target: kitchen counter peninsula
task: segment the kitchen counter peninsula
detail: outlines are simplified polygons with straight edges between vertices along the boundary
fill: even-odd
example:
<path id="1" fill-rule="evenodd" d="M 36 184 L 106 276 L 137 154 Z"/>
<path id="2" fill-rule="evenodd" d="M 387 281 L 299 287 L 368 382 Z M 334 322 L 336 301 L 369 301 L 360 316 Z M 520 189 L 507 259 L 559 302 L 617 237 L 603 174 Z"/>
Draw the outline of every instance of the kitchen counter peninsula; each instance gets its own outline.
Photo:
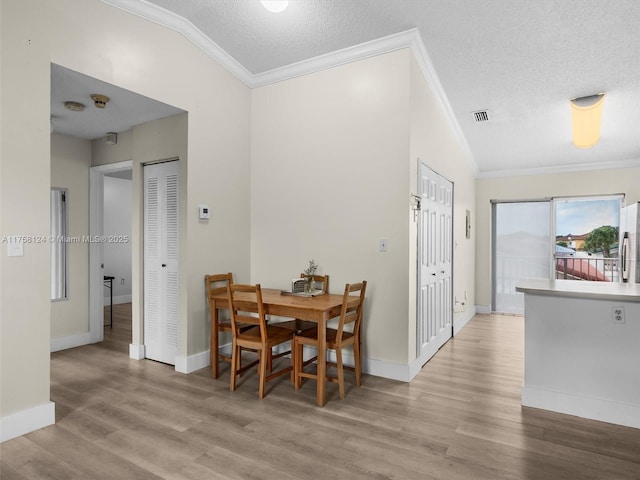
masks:
<path id="1" fill-rule="evenodd" d="M 531 279 L 519 281 L 516 290 L 525 294 L 525 370 L 521 401 L 523 406 L 535 407 L 640 429 L 640 284 L 559 280 Z"/>

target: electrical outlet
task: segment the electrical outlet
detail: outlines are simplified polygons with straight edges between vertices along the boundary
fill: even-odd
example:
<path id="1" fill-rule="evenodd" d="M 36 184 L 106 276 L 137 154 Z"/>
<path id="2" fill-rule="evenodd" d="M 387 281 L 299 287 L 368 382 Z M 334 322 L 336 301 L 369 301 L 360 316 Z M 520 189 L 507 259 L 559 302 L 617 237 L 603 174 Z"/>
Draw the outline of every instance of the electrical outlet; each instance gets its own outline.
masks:
<path id="1" fill-rule="evenodd" d="M 120 282 L 121 285 L 125 285 L 125 278 L 121 277 Z"/>
<path id="2" fill-rule="evenodd" d="M 612 309 L 612 319 L 614 323 L 619 324 L 624 324 L 625 322 L 625 313 L 624 306 L 613 306 Z"/>

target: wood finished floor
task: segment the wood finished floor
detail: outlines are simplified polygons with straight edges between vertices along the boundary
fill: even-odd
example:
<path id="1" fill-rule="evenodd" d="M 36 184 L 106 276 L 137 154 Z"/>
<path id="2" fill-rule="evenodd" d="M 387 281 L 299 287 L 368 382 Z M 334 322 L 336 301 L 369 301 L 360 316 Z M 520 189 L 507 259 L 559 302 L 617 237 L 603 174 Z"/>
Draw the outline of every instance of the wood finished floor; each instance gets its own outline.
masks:
<path id="1" fill-rule="evenodd" d="M 208 368 L 189 375 L 175 373 L 172 367 L 151 361 L 129 360 L 130 326 L 129 304 L 114 308 L 114 329 L 105 328 L 105 342 L 51 354 L 51 399 L 56 403 L 56 424 L 0 445 L 0 476 L 2 480 L 23 479 L 337 479 L 465 479 L 617 480 L 640 479 L 640 430 L 521 407 L 519 402 L 523 371 L 523 318 L 508 316 L 476 316 L 457 337 L 445 345 L 410 384 L 365 375 L 363 386 L 357 389 L 349 376 L 346 400 L 339 401 L 336 385 L 328 385 L 328 405 L 316 409 L 314 384 L 308 381 L 297 394 L 286 377 L 272 382 L 265 400 L 258 400 L 256 374 L 250 371 L 234 394 L 228 391 L 228 366 L 224 366 L 221 378 L 213 381 Z"/>

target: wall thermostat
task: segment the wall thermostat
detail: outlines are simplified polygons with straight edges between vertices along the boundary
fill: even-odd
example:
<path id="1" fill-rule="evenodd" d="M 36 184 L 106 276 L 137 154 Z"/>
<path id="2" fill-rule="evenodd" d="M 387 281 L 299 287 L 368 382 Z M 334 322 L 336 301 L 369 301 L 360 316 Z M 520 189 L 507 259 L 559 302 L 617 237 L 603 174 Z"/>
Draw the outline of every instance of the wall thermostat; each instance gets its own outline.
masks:
<path id="1" fill-rule="evenodd" d="M 210 211 L 208 205 L 200 205 L 198 206 L 199 210 L 199 219 L 203 219 L 206 220 L 210 219 Z"/>

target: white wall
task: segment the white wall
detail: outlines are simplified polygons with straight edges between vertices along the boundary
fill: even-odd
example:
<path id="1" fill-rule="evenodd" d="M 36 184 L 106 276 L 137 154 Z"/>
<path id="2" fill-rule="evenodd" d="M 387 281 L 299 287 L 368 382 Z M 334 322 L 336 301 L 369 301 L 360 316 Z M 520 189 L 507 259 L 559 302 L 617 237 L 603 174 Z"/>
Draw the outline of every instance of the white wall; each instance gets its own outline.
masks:
<path id="1" fill-rule="evenodd" d="M 378 375 L 410 379 L 409 365 L 416 357 L 416 274 L 415 270 L 417 233 L 410 205 L 410 194 L 417 192 L 417 157 L 456 183 L 456 239 L 464 238 L 464 212 L 474 209 L 474 179 L 471 169 L 447 122 L 442 108 L 416 65 L 410 50 L 404 49 L 257 89 L 252 92 L 252 234 L 251 239 L 252 281 L 284 288 L 314 258 L 320 265 L 320 273 L 329 274 L 332 293 L 341 293 L 344 283 L 366 279 L 368 285 L 364 324 L 365 370 Z M 473 299 L 474 255 L 473 240 L 460 241 L 455 274 L 455 292 Z M 388 253 L 378 252 L 378 241 L 383 238 L 388 239 Z"/>
<path id="2" fill-rule="evenodd" d="M 67 243 L 68 270 L 67 274 L 68 300 L 51 302 L 51 335 L 53 343 L 53 350 L 57 350 L 56 342 L 64 342 L 63 338 L 89 332 L 88 267 L 89 243 L 82 241 L 82 237 L 89 235 L 89 169 L 91 150 L 89 141 L 56 134 L 51 134 L 51 187 L 67 188 L 68 236 L 76 238 L 81 241 Z"/>
<path id="3" fill-rule="evenodd" d="M 561 174 L 477 179 L 476 198 L 477 217 L 476 226 L 476 304 L 487 312 L 491 304 L 491 200 L 522 200 L 547 198 L 558 196 L 613 194 L 624 193 L 626 202 L 634 202 L 640 200 L 640 168 L 625 168 L 565 173 Z"/>
<path id="4" fill-rule="evenodd" d="M 184 166 L 185 195 L 182 239 L 186 253 L 181 280 L 181 354 L 188 357 L 208 350 L 208 325 L 205 309 L 203 278 L 206 273 L 233 270 L 240 280 L 249 278 L 249 137 L 250 93 L 248 88 L 180 34 L 95 0 L 58 0 L 52 3 L 33 0 L 3 0 L 0 5 L 1 107 L 0 151 L 2 164 L 0 182 L 0 235 L 49 233 L 50 150 L 50 64 L 54 63 L 188 111 L 188 158 Z M 0 370 L 0 415 L 3 427 L 9 423 L 37 428 L 53 421 L 53 409 L 49 399 L 49 352 L 51 317 L 49 274 L 50 256 L 48 245 L 26 245 L 23 258 L 0 255 Z M 207 225 L 199 224 L 196 211 L 199 203 L 207 203 L 214 208 L 213 220 Z"/>
<path id="5" fill-rule="evenodd" d="M 132 287 L 131 246 L 132 220 L 131 212 L 132 208 L 132 180 L 105 176 L 104 181 L 104 215 L 103 220 L 104 234 L 108 241 L 104 244 L 103 256 L 104 262 L 104 275 L 114 276 L 112 293 L 114 304 L 127 303 L 131 302 Z M 109 302 L 110 294 L 109 289 L 104 287 L 105 305 Z"/>
<path id="6" fill-rule="evenodd" d="M 318 273 L 330 275 L 331 293 L 342 293 L 345 283 L 368 280 L 363 328 L 364 356 L 369 359 L 400 364 L 407 364 L 407 263 L 409 259 L 407 221 L 409 134 L 409 51 L 403 50 L 252 90 L 252 138 L 251 281 L 285 289 L 292 278 L 298 276 L 312 257 L 320 265 Z M 388 253 L 377 251 L 380 237 L 388 239 Z"/>
<path id="7" fill-rule="evenodd" d="M 410 142 L 411 148 L 409 166 L 411 173 L 409 188 L 411 193 L 418 194 L 418 159 L 430 168 L 453 183 L 454 187 L 453 214 L 453 294 L 460 302 L 454 306 L 453 324 L 456 334 L 475 313 L 475 215 L 475 176 L 467 152 L 460 144 L 433 89 L 427 83 L 423 74 L 415 60 L 411 61 L 411 133 Z M 412 287 L 417 283 L 417 223 L 410 212 L 409 259 L 409 303 L 411 311 L 409 324 L 410 344 L 410 359 L 416 356 L 416 288 Z M 465 218 L 467 209 L 471 214 L 472 224 L 471 239 L 466 238 Z"/>

